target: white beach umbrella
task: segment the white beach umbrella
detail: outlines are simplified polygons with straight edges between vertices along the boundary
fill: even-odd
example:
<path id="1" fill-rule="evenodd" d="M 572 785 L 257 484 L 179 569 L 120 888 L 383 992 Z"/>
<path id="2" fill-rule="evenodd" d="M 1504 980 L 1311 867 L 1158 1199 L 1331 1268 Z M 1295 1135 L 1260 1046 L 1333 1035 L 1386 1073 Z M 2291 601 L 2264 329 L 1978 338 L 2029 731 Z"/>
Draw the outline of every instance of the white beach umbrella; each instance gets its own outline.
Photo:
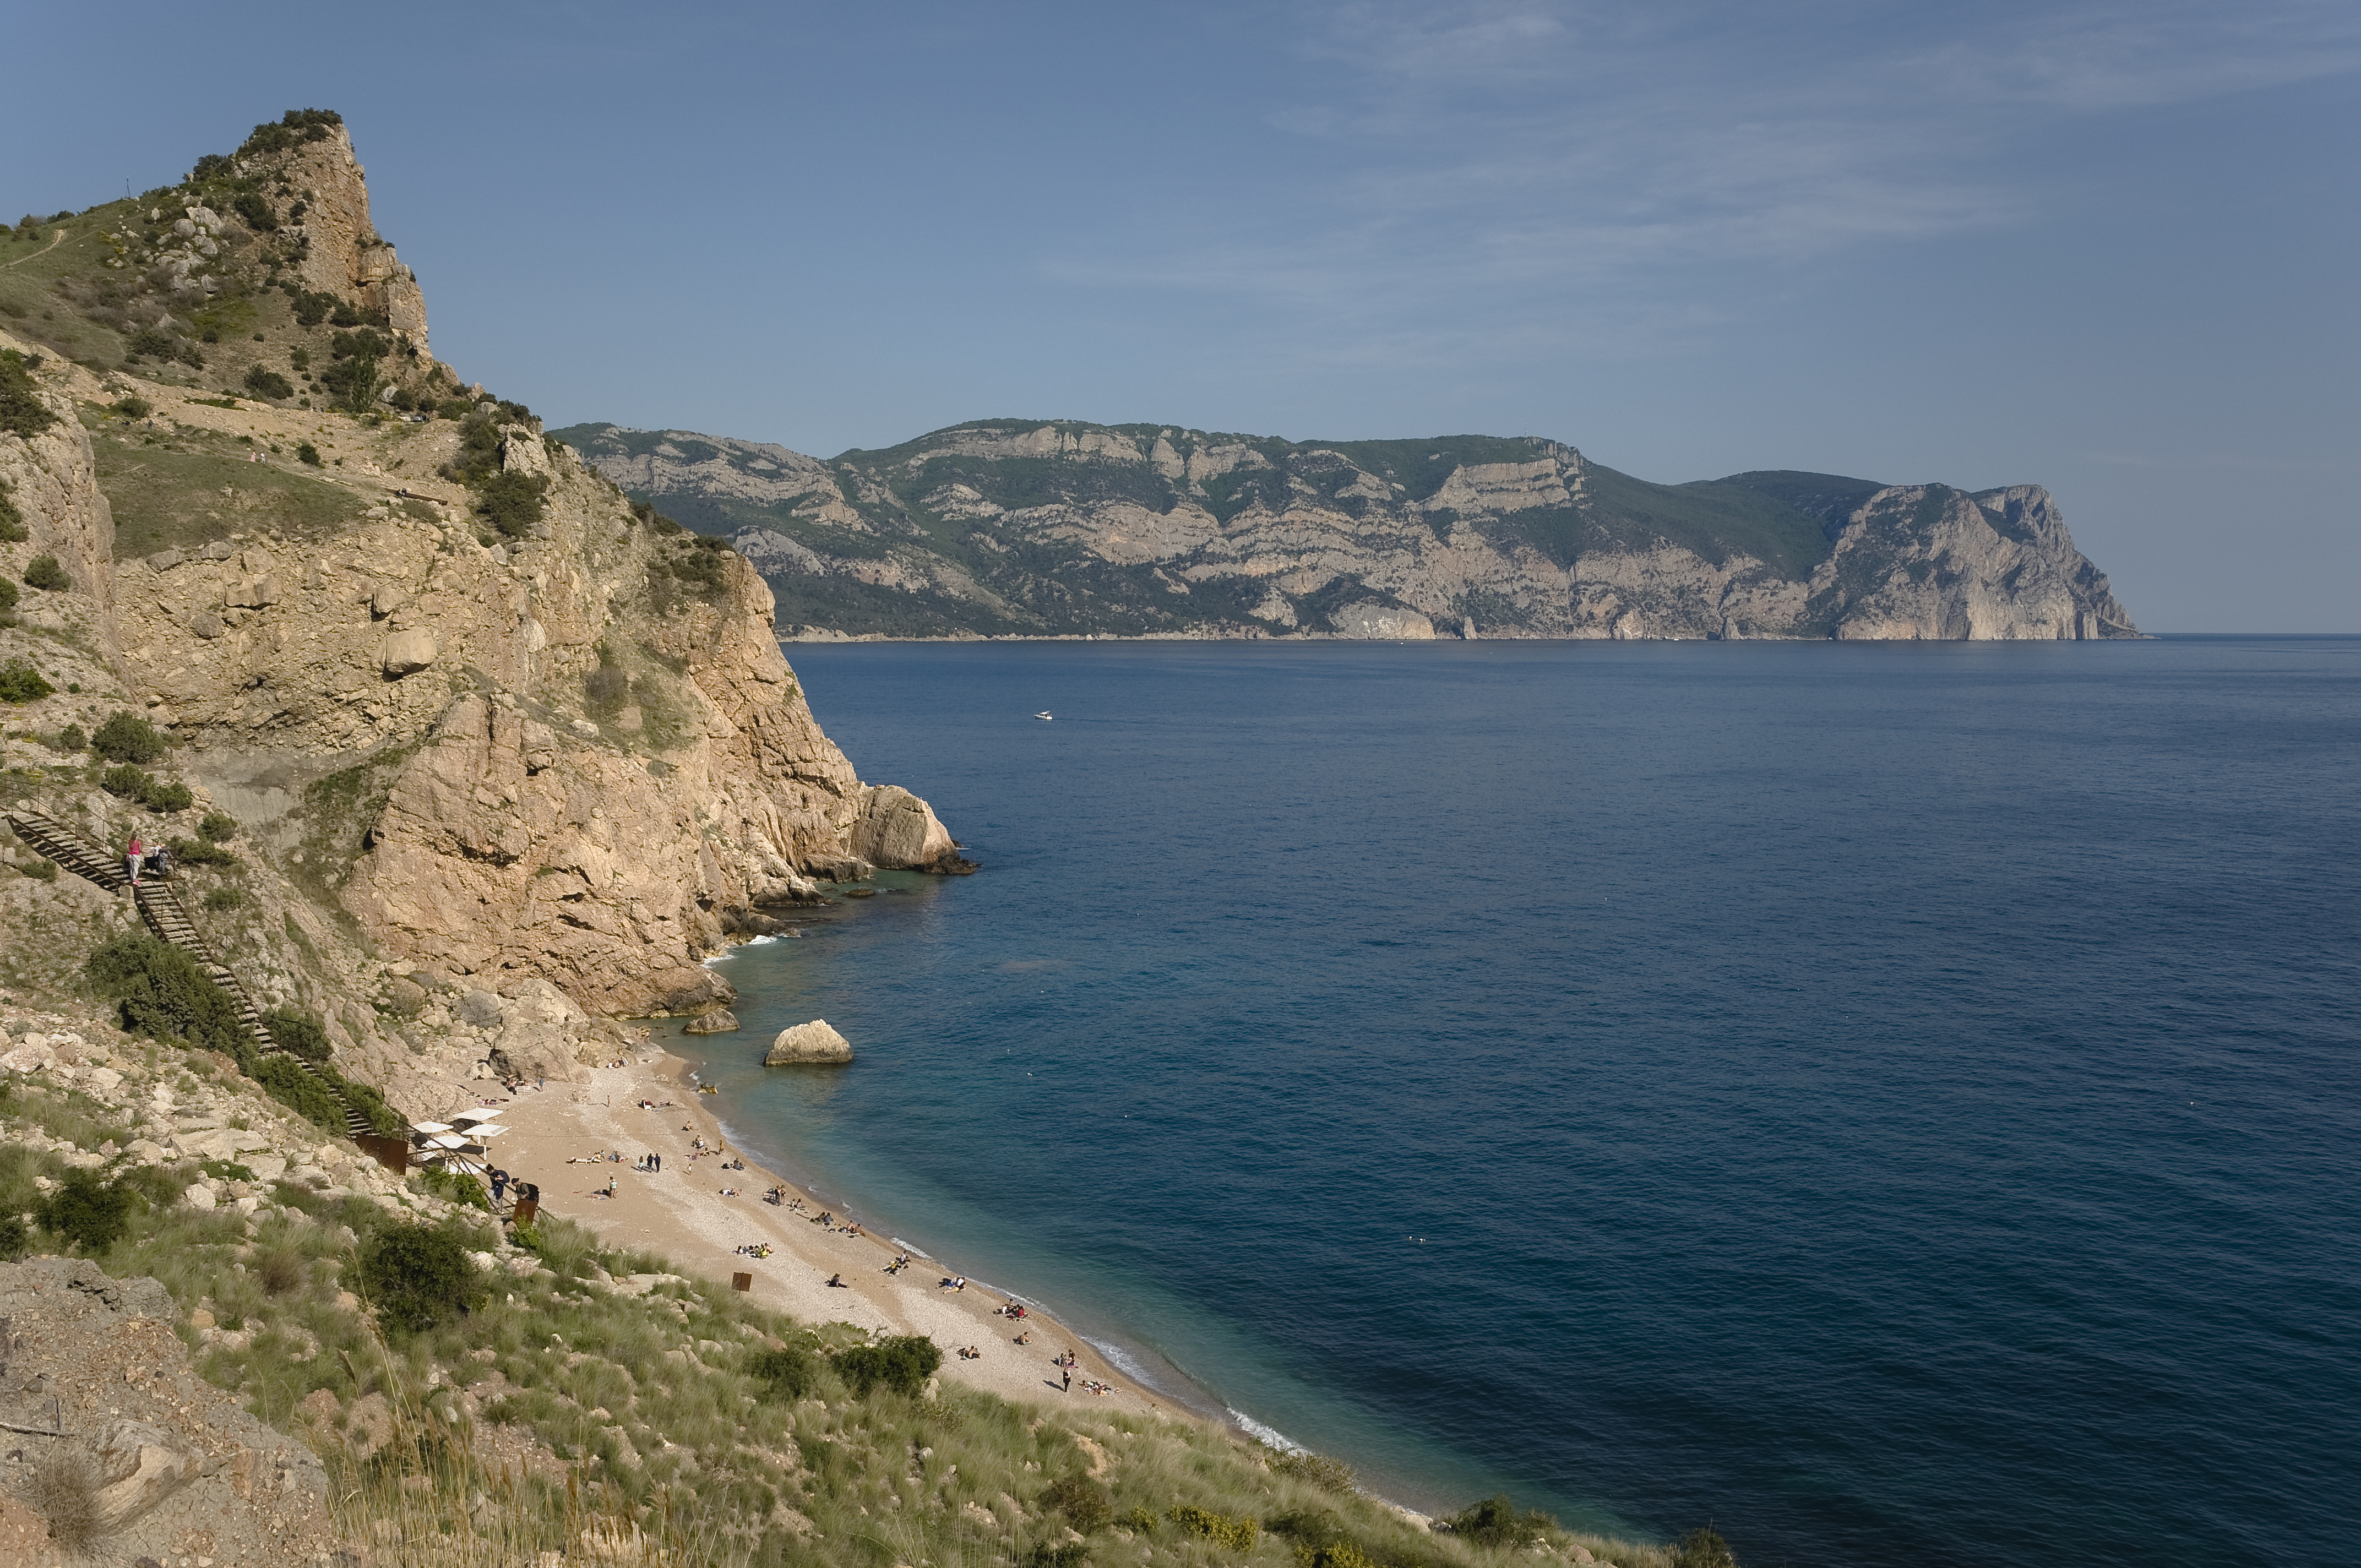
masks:
<path id="1" fill-rule="evenodd" d="M 459 1124 L 494 1120 L 499 1113 L 492 1108 L 470 1108 L 451 1113 L 450 1120 L 453 1124 Z"/>
<path id="2" fill-rule="evenodd" d="M 468 1129 L 470 1135 L 479 1138 L 488 1138 L 504 1133 L 510 1129 L 494 1123 L 481 1123 L 474 1125 Z"/>
<path id="3" fill-rule="evenodd" d="M 450 1133 L 453 1129 L 448 1124 L 436 1122 L 422 1122 L 411 1124 L 411 1130 L 416 1133 L 432 1135 Z"/>
<path id="4" fill-rule="evenodd" d="M 447 1131 L 431 1136 L 427 1141 L 433 1146 L 441 1149 L 451 1150 L 465 1148 L 468 1141 L 465 1136 L 456 1133 Z"/>

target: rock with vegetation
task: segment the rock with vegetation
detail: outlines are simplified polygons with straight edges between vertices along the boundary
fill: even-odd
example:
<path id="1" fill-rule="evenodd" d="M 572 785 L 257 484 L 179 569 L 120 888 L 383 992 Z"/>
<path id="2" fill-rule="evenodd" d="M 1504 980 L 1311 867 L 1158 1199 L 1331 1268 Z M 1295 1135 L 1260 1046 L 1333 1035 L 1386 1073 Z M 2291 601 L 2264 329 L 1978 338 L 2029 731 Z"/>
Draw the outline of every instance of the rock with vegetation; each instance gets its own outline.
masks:
<path id="1" fill-rule="evenodd" d="M 2036 486 L 1968 493 L 1798 472 L 1750 473 L 1686 485 L 1653 485 L 1598 466 L 1571 446 L 1541 438 L 1449 437 L 1408 441 L 1306 443 L 1148 425 L 979 420 L 880 451 L 851 451 L 824 462 L 779 447 L 692 433 L 587 423 L 555 433 L 638 500 L 733 543 L 771 581 L 782 620 L 807 634 L 1310 636 L 1400 641 L 1452 636 L 1634 638 L 1964 638 L 2083 640 L 2137 635 L 2103 576 L 2074 546 L 2050 498 Z"/>

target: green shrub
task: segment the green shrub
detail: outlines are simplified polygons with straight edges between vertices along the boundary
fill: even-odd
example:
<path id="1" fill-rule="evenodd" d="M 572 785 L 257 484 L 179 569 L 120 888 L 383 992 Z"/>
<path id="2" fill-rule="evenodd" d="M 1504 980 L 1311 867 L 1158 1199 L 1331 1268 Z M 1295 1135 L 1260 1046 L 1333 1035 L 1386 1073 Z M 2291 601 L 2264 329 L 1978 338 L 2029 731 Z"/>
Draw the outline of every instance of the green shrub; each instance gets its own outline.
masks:
<path id="1" fill-rule="evenodd" d="M 127 419 L 146 419 L 152 411 L 152 404 L 144 399 L 134 395 L 126 395 L 115 400 L 111 406 L 115 412 Z"/>
<path id="2" fill-rule="evenodd" d="M 1251 1516 L 1228 1516 L 1193 1506 L 1182 1505 L 1169 1509 L 1168 1516 L 1174 1523 L 1194 1534 L 1235 1551 L 1245 1552 L 1253 1550 L 1259 1533 L 1259 1522 Z"/>
<path id="3" fill-rule="evenodd" d="M 0 431 L 29 438 L 38 434 L 57 421 L 57 415 L 39 399 L 24 356 L 15 350 L 0 351 Z"/>
<path id="4" fill-rule="evenodd" d="M 199 836 L 211 843 L 223 843 L 236 837 L 238 823 L 230 815 L 218 809 L 209 811 L 198 824 Z"/>
<path id="5" fill-rule="evenodd" d="M 1118 1522 L 1137 1534 L 1150 1534 L 1162 1521 L 1153 1510 L 1135 1504 L 1120 1516 Z"/>
<path id="6" fill-rule="evenodd" d="M 373 1085 L 342 1077 L 324 1066 L 322 1070 L 334 1078 L 349 1105 L 368 1122 L 373 1132 L 382 1135 L 396 1135 L 404 1133 L 410 1120 L 388 1102 Z"/>
<path id="7" fill-rule="evenodd" d="M 1522 1545 L 1558 1528 L 1554 1518 L 1535 1509 L 1519 1513 L 1506 1494 L 1496 1494 L 1445 1519 L 1453 1530 L 1463 1537 L 1488 1546 L 1500 1547 Z"/>
<path id="8" fill-rule="evenodd" d="M 55 881 L 58 874 L 58 869 L 55 863 L 46 859 L 36 859 L 29 861 L 19 863 L 17 869 L 32 879 L 47 883 Z"/>
<path id="9" fill-rule="evenodd" d="M 27 586 L 49 591 L 61 591 L 71 587 L 71 579 L 54 555 L 43 554 L 33 558 L 27 565 L 22 579 Z"/>
<path id="10" fill-rule="evenodd" d="M 180 1039 L 198 1047 L 219 1051 L 242 1062 L 251 1058 L 252 1046 L 230 998 L 183 951 L 144 933 L 122 935 L 94 949 L 84 966 L 88 977 L 103 994 L 116 999 L 121 1025 L 126 1032 L 163 1039 Z"/>
<path id="11" fill-rule="evenodd" d="M 29 1234 L 27 1225 L 18 1214 L 9 1213 L 0 1216 L 0 1263 L 15 1263 L 29 1249 Z"/>
<path id="12" fill-rule="evenodd" d="M 18 656 L 0 663 L 0 701 L 20 705 L 52 695 L 56 688 L 40 675 L 28 661 Z"/>
<path id="13" fill-rule="evenodd" d="M 279 226 L 277 216 L 264 198 L 256 192 L 248 192 L 235 197 L 232 207 L 248 227 L 259 233 L 275 232 Z"/>
<path id="14" fill-rule="evenodd" d="M 189 865 L 208 865 L 233 868 L 243 864 L 237 856 L 214 843 L 176 837 L 168 841 L 174 860 Z"/>
<path id="15" fill-rule="evenodd" d="M 791 1402 L 809 1397 L 818 1386 L 819 1365 L 818 1357 L 807 1348 L 791 1345 L 778 1350 L 764 1349 L 751 1355 L 745 1366 L 749 1375 L 765 1385 L 765 1391 L 771 1398 Z"/>
<path id="16" fill-rule="evenodd" d="M 300 345 L 293 347 L 290 353 L 291 367 L 299 374 L 306 372 L 310 369 L 310 356 L 307 349 Z"/>
<path id="17" fill-rule="evenodd" d="M 501 472 L 488 478 L 480 486 L 478 511 L 501 534 L 511 539 L 531 538 L 544 516 L 546 477 Z"/>
<path id="18" fill-rule="evenodd" d="M 320 1021 L 312 1014 L 283 1006 L 266 1014 L 264 1021 L 274 1040 L 281 1049 L 313 1063 L 327 1062 L 332 1057 L 331 1043 Z"/>
<path id="19" fill-rule="evenodd" d="M 1708 1526 L 1693 1530 L 1675 1545 L 1673 1554 L 1674 1568 L 1739 1568 L 1737 1560 L 1725 1540 Z"/>
<path id="20" fill-rule="evenodd" d="M 1045 1486 L 1038 1498 L 1042 1508 L 1063 1513 L 1073 1529 L 1086 1536 L 1108 1527 L 1114 1520 L 1113 1497 L 1106 1487 L 1082 1475 L 1070 1475 Z"/>
<path id="21" fill-rule="evenodd" d="M 624 671 L 611 664 L 603 663 L 585 676 L 586 708 L 593 714 L 604 718 L 610 718 L 620 712 L 628 696 L 630 682 Z"/>
<path id="22" fill-rule="evenodd" d="M 178 341 L 170 334 L 158 327 L 152 326 L 141 329 L 126 341 L 126 356 L 133 359 L 149 356 L 169 360 L 177 356 Z"/>
<path id="23" fill-rule="evenodd" d="M 10 498 L 8 488 L 4 482 L 0 482 L 0 543 L 23 543 L 28 536 L 28 532 L 20 511 Z"/>
<path id="24" fill-rule="evenodd" d="M 232 887 L 217 887 L 208 891 L 203 900 L 203 908 L 208 912 L 225 912 L 241 907 L 247 902 L 245 894 L 241 890 Z"/>
<path id="25" fill-rule="evenodd" d="M 238 150 L 241 155 L 258 155 L 281 151 L 306 142 L 317 142 L 330 138 L 332 127 L 343 124 L 336 111 L 308 109 L 287 111 L 280 122 L 258 125 Z"/>
<path id="26" fill-rule="evenodd" d="M 442 400 L 435 406 L 435 411 L 441 419 L 456 422 L 463 421 L 474 411 L 474 403 L 463 397 L 454 397 Z"/>
<path id="27" fill-rule="evenodd" d="M 489 1293 L 466 1255 L 472 1239 L 455 1226 L 394 1223 L 379 1230 L 362 1244 L 352 1277 L 358 1293 L 378 1310 L 382 1325 L 398 1332 L 423 1332 L 472 1310 Z"/>
<path id="28" fill-rule="evenodd" d="M 140 797 L 157 783 L 154 775 L 132 764 L 125 763 L 108 767 L 102 773 L 99 782 L 103 790 L 120 798 L 132 799 Z"/>
<path id="29" fill-rule="evenodd" d="M 440 1197 L 489 1213 L 493 1212 L 491 1201 L 484 1183 L 474 1175 L 427 1166 L 415 1173 L 423 1188 Z"/>
<path id="30" fill-rule="evenodd" d="M 122 1237 L 128 1228 L 137 1200 L 132 1190 L 103 1180 L 93 1170 L 71 1169 L 39 1206 L 38 1216 L 41 1228 L 93 1253 L 102 1252 Z"/>
<path id="31" fill-rule="evenodd" d="M 307 441 L 297 444 L 296 455 L 299 461 L 307 466 L 317 467 L 322 466 L 322 457 L 313 443 Z"/>
<path id="32" fill-rule="evenodd" d="M 319 375 L 319 386 L 334 395 L 337 406 L 350 412 L 367 412 L 372 408 L 379 385 L 378 359 L 372 356 L 357 355 L 338 359 Z"/>
<path id="33" fill-rule="evenodd" d="M 939 1348 L 925 1336 L 914 1335 L 886 1338 L 873 1343 L 851 1346 L 836 1354 L 833 1363 L 836 1371 L 855 1394 L 865 1398 L 880 1385 L 910 1397 L 920 1393 L 926 1379 L 940 1367 L 942 1357 Z"/>
<path id="34" fill-rule="evenodd" d="M 0 576 L 0 626 L 13 625 L 15 621 L 14 612 L 19 600 L 19 591 L 15 582 Z"/>
<path id="35" fill-rule="evenodd" d="M 499 471 L 499 458 L 502 438 L 497 422 L 491 414 L 468 411 L 463 414 L 460 447 L 453 460 L 443 466 L 443 477 L 471 485 L 479 485 Z"/>
<path id="36" fill-rule="evenodd" d="M 304 1069 L 291 1057 L 276 1053 L 258 1057 L 254 1061 L 250 1075 L 271 1097 L 323 1130 L 340 1136 L 346 1133 L 346 1124 L 343 1104 L 326 1082 Z"/>
<path id="37" fill-rule="evenodd" d="M 1283 1455 L 1271 1461 L 1271 1471 L 1333 1492 L 1349 1496 L 1357 1490 L 1356 1479 L 1349 1464 L 1331 1456 L 1303 1452 Z"/>
<path id="38" fill-rule="evenodd" d="M 189 786 L 178 781 L 153 781 L 140 793 L 139 799 L 154 812 L 171 813 L 189 809 L 193 804 L 193 795 Z"/>
<path id="39" fill-rule="evenodd" d="M 78 725 L 69 724 L 60 731 L 53 744 L 54 749 L 63 753 L 77 753 L 86 749 L 89 743 L 87 735 Z"/>
<path id="40" fill-rule="evenodd" d="M 1314 1547 L 1298 1544 L 1295 1554 L 1299 1568 L 1382 1568 L 1378 1562 L 1352 1541 L 1339 1541 Z"/>
<path id="41" fill-rule="evenodd" d="M 165 753 L 166 740 L 151 723 L 125 710 L 119 710 L 102 724 L 92 739 L 91 747 L 105 761 L 123 762 L 146 762 L 154 761 Z"/>
<path id="42" fill-rule="evenodd" d="M 280 400 L 291 398 L 294 394 L 293 385 L 284 377 L 258 364 L 249 368 L 244 379 L 245 388 L 249 394 L 261 399 Z"/>
<path id="43" fill-rule="evenodd" d="M 1071 1542 L 1060 1545 L 1039 1542 L 1033 1546 L 1024 1559 L 1024 1568 L 1084 1568 L 1088 1559 L 1088 1549 L 1084 1544 Z"/>

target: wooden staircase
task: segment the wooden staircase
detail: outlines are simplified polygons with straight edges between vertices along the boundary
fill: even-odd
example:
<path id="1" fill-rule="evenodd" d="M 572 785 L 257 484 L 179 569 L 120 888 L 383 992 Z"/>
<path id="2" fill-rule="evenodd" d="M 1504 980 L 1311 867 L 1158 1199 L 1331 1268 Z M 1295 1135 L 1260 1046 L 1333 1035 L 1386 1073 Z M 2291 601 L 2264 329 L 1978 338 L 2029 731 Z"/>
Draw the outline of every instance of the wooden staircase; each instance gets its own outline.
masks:
<path id="1" fill-rule="evenodd" d="M 20 808 L 5 818 L 19 839 L 58 865 L 113 893 L 129 886 L 144 923 L 157 937 L 187 953 L 204 974 L 225 992 L 237 1010 L 240 1023 L 261 1052 L 281 1055 L 320 1084 L 340 1106 L 348 1135 L 357 1138 L 374 1133 L 374 1126 L 312 1062 L 279 1046 L 249 993 L 233 972 L 219 960 L 193 926 L 176 890 L 168 881 L 146 880 L 131 885 L 119 858 L 112 857 L 71 828 L 42 813 Z"/>

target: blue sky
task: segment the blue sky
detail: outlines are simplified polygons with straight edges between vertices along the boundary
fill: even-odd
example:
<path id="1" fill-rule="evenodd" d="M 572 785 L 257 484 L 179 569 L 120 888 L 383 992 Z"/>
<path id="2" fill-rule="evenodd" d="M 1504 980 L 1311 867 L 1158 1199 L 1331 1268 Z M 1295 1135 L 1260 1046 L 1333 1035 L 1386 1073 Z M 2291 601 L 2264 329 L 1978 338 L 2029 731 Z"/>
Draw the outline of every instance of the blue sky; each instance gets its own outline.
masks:
<path id="1" fill-rule="evenodd" d="M 1652 480 L 1797 466 L 1897 481 L 2047 484 L 2142 625 L 2181 631 L 2361 630 L 2356 531 L 2361 6 L 2345 3 L 1261 5 L 510 5 L 49 7 L 12 18 L 0 206 L 45 213 L 165 182 L 291 105 L 341 109 L 368 166 L 379 225 L 423 279 L 439 356 L 551 419 L 708 429 L 828 455 L 988 414 L 1157 422 L 1309 438 L 1537 433 Z"/>

